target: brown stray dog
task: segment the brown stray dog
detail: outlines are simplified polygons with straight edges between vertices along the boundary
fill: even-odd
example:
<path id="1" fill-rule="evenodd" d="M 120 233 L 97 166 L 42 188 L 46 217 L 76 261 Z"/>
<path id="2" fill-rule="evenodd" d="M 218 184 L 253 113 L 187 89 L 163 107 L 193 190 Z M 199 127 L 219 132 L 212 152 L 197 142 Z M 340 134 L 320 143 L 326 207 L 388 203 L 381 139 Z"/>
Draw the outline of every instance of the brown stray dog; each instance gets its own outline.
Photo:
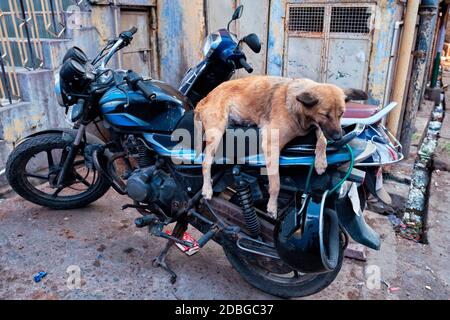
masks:
<path id="1" fill-rule="evenodd" d="M 206 97 L 200 101 L 195 110 L 195 119 L 197 130 L 202 131 L 199 127 L 200 120 L 205 134 L 206 144 L 202 166 L 204 179 L 202 193 L 205 199 L 211 199 L 213 193 L 211 181 L 211 168 L 214 157 L 228 123 L 252 123 L 258 126 L 262 132 L 262 147 L 268 172 L 270 197 L 267 207 L 267 211 L 273 218 L 277 217 L 277 202 L 280 186 L 280 180 L 278 162 L 280 152 L 287 143 L 297 136 L 303 136 L 315 128 L 317 137 L 315 167 L 318 174 L 323 174 L 327 166 L 326 150 L 327 139 L 338 140 L 342 137 L 340 121 L 345 110 L 346 102 L 350 100 L 366 100 L 367 96 L 365 92 L 355 89 L 343 90 L 333 84 L 321 84 L 308 79 L 296 79 L 268 76 L 254 76 L 225 82 L 216 88 Z M 273 131 L 278 134 L 274 139 Z"/>

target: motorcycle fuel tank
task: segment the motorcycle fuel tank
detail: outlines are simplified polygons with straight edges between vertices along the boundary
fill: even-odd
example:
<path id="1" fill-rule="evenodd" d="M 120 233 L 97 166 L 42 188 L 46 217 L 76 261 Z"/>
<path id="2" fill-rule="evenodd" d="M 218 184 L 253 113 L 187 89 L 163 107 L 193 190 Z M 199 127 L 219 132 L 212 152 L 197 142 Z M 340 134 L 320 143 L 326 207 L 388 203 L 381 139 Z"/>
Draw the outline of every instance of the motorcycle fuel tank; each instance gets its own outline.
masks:
<path id="1" fill-rule="evenodd" d="M 100 109 L 106 121 L 120 131 L 140 131 L 163 132 L 169 132 L 173 131 L 185 112 L 192 109 L 191 104 L 188 99 L 177 90 L 163 82 L 155 80 L 147 80 L 145 83 L 154 95 L 154 99 L 148 100 L 141 92 L 133 90 L 126 85 L 115 86 L 108 90 L 103 96 L 100 101 Z"/>

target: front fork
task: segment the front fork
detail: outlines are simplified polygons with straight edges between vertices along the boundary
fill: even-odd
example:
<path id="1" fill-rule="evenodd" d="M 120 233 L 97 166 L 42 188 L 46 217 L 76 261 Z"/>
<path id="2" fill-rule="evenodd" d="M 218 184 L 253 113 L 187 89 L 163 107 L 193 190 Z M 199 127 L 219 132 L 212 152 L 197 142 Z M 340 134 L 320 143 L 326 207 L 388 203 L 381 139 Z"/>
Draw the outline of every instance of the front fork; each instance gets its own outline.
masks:
<path id="1" fill-rule="evenodd" d="M 76 136 L 74 140 L 71 144 L 66 147 L 66 150 L 68 150 L 68 153 L 58 177 L 57 184 L 57 188 L 63 188 L 67 175 L 68 171 L 72 169 L 77 154 L 80 149 L 82 142 L 84 136 L 86 131 L 86 125 L 81 124 L 79 128 Z"/>

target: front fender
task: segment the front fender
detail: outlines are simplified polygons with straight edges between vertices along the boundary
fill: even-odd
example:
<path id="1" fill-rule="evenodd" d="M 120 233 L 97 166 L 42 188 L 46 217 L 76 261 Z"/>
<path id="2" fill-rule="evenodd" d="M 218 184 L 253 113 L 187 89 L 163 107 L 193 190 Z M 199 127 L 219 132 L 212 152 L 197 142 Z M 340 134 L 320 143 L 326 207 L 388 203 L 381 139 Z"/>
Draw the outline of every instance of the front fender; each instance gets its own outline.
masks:
<path id="1" fill-rule="evenodd" d="M 16 143 L 16 147 L 25 141 L 33 137 L 39 136 L 47 134 L 58 133 L 63 135 L 63 139 L 67 140 L 69 142 L 73 142 L 77 134 L 78 130 L 69 128 L 52 128 L 54 129 L 49 129 L 33 133 L 21 139 Z M 93 144 L 104 145 L 105 143 L 104 141 L 92 134 L 88 132 L 85 132 L 86 140 L 85 142 L 88 144 Z M 109 160 L 112 156 L 112 153 L 110 151 L 106 150 L 104 154 Z"/>
<path id="2" fill-rule="evenodd" d="M 21 139 L 16 143 L 16 147 L 25 141 L 33 137 L 54 133 L 59 133 L 63 135 L 64 135 L 63 139 L 67 139 L 68 142 L 73 142 L 76 136 L 78 131 L 77 129 L 65 128 L 52 128 L 54 129 L 49 129 L 33 133 Z M 86 137 L 86 143 L 91 144 L 99 144 L 103 145 L 105 144 L 101 139 L 90 133 L 87 132 L 85 133 Z"/>

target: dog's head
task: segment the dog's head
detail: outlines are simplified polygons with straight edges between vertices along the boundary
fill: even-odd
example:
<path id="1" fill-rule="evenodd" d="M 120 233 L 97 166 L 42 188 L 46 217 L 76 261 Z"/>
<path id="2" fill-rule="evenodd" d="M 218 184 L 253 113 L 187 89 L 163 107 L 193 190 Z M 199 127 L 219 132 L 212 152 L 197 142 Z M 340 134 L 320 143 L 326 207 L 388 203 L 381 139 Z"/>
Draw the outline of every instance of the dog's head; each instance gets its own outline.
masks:
<path id="1" fill-rule="evenodd" d="M 302 110 L 302 114 L 310 121 L 321 128 L 326 138 L 333 140 L 340 140 L 342 137 L 342 131 L 340 123 L 342 117 L 345 111 L 346 103 L 351 100 L 365 100 L 369 98 L 364 91 L 356 89 L 346 89 L 344 90 L 332 84 L 318 84 L 301 92 L 296 96 L 296 100 L 303 106 Z"/>

